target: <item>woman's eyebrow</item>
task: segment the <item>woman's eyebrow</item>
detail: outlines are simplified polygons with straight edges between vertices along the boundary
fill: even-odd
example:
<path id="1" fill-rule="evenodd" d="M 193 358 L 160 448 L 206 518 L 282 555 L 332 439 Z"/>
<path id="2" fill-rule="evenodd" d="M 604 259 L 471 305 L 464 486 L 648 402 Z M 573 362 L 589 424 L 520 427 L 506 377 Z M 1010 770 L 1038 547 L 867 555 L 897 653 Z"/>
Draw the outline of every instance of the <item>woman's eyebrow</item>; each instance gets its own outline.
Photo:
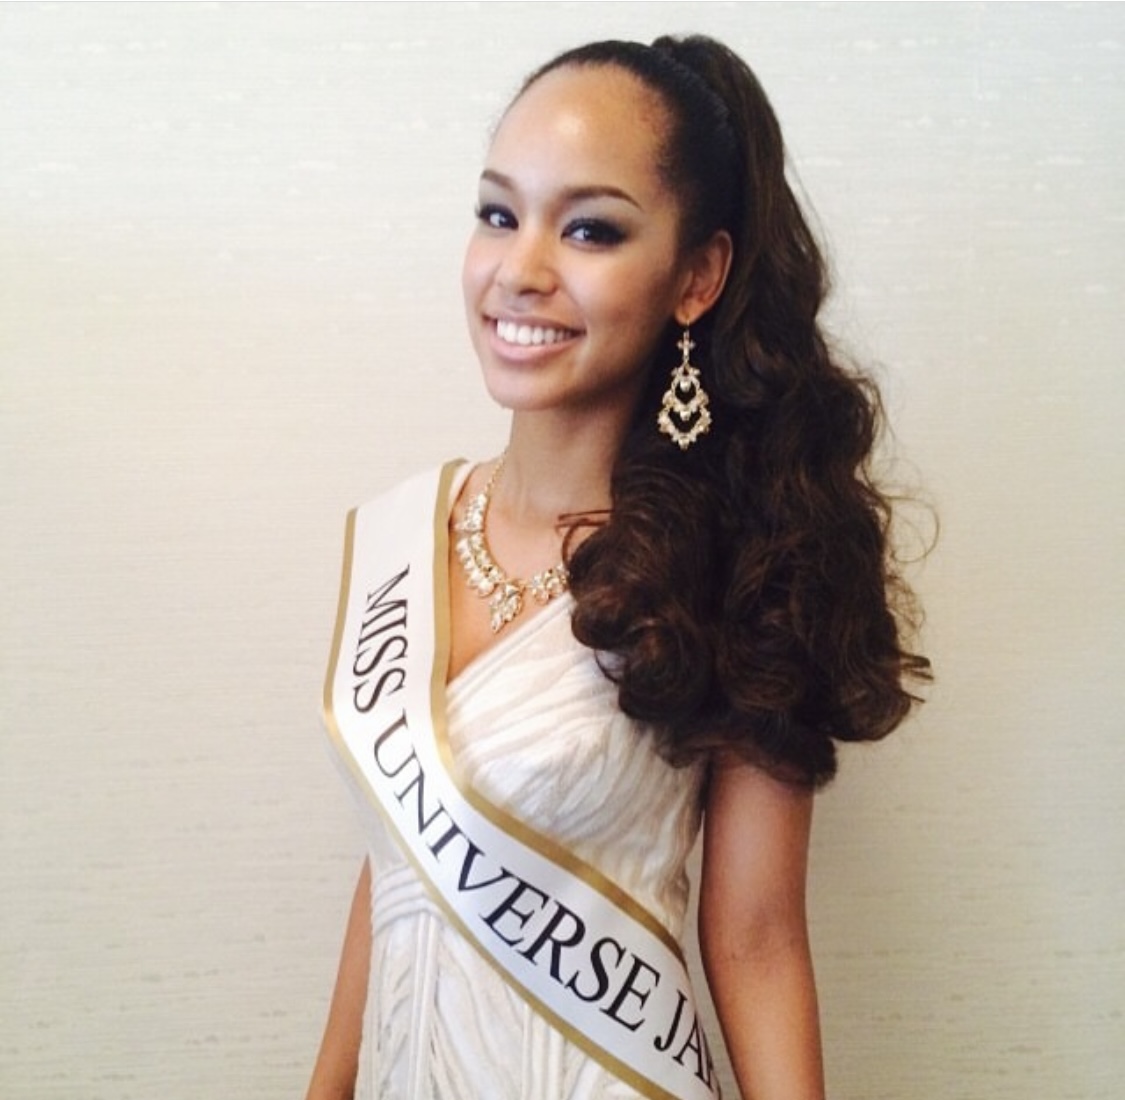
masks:
<path id="1" fill-rule="evenodd" d="M 563 189 L 561 195 L 567 201 L 578 201 L 595 198 L 616 198 L 627 202 L 638 209 L 641 209 L 640 205 L 628 192 L 610 185 L 592 185 L 575 186 Z M 481 180 L 489 182 L 510 191 L 517 190 L 515 182 L 511 177 L 492 169 L 485 169 L 481 174 Z"/>

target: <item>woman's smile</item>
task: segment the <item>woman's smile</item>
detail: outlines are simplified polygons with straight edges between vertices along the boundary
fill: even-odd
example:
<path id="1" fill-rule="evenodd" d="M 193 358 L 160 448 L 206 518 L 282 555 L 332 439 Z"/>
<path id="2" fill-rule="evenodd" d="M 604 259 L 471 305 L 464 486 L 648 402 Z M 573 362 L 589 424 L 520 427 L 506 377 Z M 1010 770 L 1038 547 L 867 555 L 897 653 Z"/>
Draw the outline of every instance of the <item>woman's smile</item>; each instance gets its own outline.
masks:
<path id="1" fill-rule="evenodd" d="M 532 346 L 553 345 L 574 339 L 580 334 L 575 330 L 551 324 L 535 322 L 508 320 L 497 318 L 494 322 L 495 335 L 502 344 L 523 347 Z"/>

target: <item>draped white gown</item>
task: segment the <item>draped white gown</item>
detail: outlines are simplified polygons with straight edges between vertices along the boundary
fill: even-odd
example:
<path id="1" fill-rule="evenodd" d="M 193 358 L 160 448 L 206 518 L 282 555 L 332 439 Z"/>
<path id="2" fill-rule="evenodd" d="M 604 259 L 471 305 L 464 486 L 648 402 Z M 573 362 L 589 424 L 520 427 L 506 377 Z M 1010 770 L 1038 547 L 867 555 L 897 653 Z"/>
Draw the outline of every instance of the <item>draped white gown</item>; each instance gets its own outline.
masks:
<path id="1" fill-rule="evenodd" d="M 626 890 L 679 939 L 690 889 L 684 867 L 700 824 L 703 767 L 673 768 L 658 755 L 645 731 L 616 708 L 616 688 L 602 675 L 591 652 L 574 639 L 570 625 L 571 598 L 567 595 L 537 612 L 466 668 L 447 688 L 447 723 L 453 755 L 465 779 L 496 804 L 568 848 Z M 444 917 L 358 787 L 368 833 L 372 873 L 372 955 L 356 1096 L 366 1100 L 622 1100 L 639 1095 L 538 1016 Z"/>

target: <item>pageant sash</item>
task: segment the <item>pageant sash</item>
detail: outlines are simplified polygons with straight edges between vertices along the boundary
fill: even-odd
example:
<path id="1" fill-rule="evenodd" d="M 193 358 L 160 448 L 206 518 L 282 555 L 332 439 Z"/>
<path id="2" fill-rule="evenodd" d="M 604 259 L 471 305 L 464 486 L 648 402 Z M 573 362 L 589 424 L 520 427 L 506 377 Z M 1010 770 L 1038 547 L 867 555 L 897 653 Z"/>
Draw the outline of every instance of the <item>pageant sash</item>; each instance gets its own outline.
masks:
<path id="1" fill-rule="evenodd" d="M 711 1100 L 718 1092 L 716 1077 L 678 944 L 652 915 L 595 869 L 480 796 L 460 780 L 447 742 L 444 705 L 448 652 L 448 498 L 455 464 L 409 481 L 349 515 L 339 610 L 324 696 L 325 721 L 338 747 L 446 916 L 536 1010 L 607 1069 L 653 1100 Z"/>

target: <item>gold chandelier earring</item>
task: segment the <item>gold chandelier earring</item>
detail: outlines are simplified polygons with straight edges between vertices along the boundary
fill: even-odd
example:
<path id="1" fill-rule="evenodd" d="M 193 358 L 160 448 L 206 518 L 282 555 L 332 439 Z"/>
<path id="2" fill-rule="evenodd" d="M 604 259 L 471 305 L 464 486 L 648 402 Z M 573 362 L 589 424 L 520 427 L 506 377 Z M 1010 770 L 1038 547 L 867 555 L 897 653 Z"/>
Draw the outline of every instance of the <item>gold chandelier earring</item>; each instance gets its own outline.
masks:
<path id="1" fill-rule="evenodd" d="M 696 346 L 690 335 L 690 329 L 685 327 L 681 338 L 677 345 L 682 354 L 681 363 L 673 370 L 668 388 L 663 395 L 661 408 L 657 418 L 659 431 L 669 437 L 681 450 L 685 450 L 710 429 L 712 419 L 709 409 L 709 399 L 701 384 L 699 371 L 690 361 L 690 353 Z"/>

